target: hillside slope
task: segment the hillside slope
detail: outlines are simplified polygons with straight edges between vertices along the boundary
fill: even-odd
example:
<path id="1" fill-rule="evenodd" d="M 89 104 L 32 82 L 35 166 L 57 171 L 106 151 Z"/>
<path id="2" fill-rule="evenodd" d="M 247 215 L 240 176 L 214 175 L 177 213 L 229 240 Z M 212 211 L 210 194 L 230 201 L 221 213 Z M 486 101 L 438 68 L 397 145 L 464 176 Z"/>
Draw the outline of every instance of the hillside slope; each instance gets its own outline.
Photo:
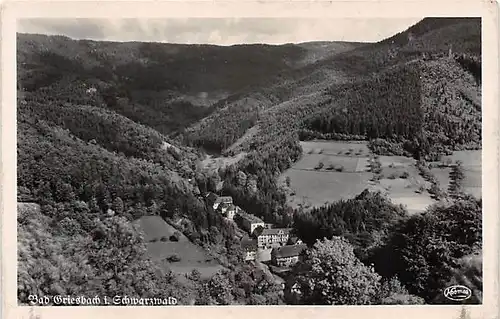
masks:
<path id="1" fill-rule="evenodd" d="M 18 34 L 18 89 L 31 92 L 46 88 L 58 92 L 67 91 L 73 100 L 83 95 L 77 87 L 85 84 L 85 89 L 94 88 L 107 107 L 139 123 L 150 126 L 164 134 L 175 132 L 205 117 L 217 109 L 213 104 L 235 93 L 263 86 L 298 68 L 339 52 L 344 52 L 360 45 L 341 42 L 327 43 L 327 47 L 315 43 L 276 45 L 236 45 L 228 47 L 209 45 L 189 45 L 158 43 L 127 42 L 123 43 L 85 40 L 75 40 L 62 36 L 50 36 L 27 34 Z"/>
<path id="2" fill-rule="evenodd" d="M 114 295 L 126 292 L 143 296 L 158 296 L 160 292 L 176 287 L 176 279 L 161 273 L 145 253 L 141 236 L 131 225 L 131 221 L 146 215 L 157 215 L 173 221 L 183 220 L 178 229 L 200 246 L 212 246 L 215 254 L 233 244 L 232 228 L 225 227 L 222 217 L 207 209 L 198 197 L 199 191 L 194 178 L 202 183 L 204 175 L 196 169 L 199 155 L 195 150 L 177 145 L 155 130 L 135 122 L 106 108 L 99 107 L 90 100 L 81 104 L 71 100 L 59 99 L 58 95 L 41 89 L 34 92 L 19 92 L 17 115 L 18 202 L 34 202 L 40 206 L 39 214 L 28 212 L 19 215 L 20 251 L 26 252 L 20 255 L 19 301 L 26 304 L 31 294 L 85 294 Z M 121 253 L 128 250 L 134 251 L 127 260 Z M 57 256 L 56 260 L 47 259 L 45 254 Z M 73 254 L 80 256 L 85 260 L 73 259 Z M 180 299 L 185 291 L 178 288 Z M 218 232 L 210 232 L 210 227 L 215 227 Z M 29 242 L 37 242 L 40 247 L 35 247 Z M 231 258 L 229 252 L 224 258 Z"/>
<path id="3" fill-rule="evenodd" d="M 236 239 L 234 226 L 205 205 L 198 195 L 223 179 L 223 193 L 233 196 L 236 205 L 278 226 L 289 227 L 294 223 L 293 211 L 287 207 L 286 198 L 276 178 L 302 155 L 299 139 L 369 140 L 372 151 L 381 154 L 396 154 L 432 159 L 452 150 L 481 148 L 481 90 L 480 21 L 472 19 L 425 19 L 406 31 L 376 44 L 320 43 L 276 46 L 250 45 L 226 47 L 148 43 L 112 43 L 33 35 L 18 35 L 18 102 L 17 115 L 18 201 L 34 205 L 21 204 L 19 217 L 20 253 L 19 300 L 26 303 L 28 294 L 63 294 L 88 293 L 106 295 L 125 294 L 147 296 L 176 289 L 179 296 L 189 292 L 170 273 L 157 268 L 145 254 L 144 240 L 131 223 L 144 216 L 161 216 L 199 248 L 210 248 L 211 254 L 225 267 L 241 263 L 242 253 Z M 206 154 L 196 146 L 217 154 L 236 155 L 226 168 L 209 177 L 202 167 Z"/>
<path id="4" fill-rule="evenodd" d="M 261 129 L 267 120 L 262 118 L 273 108 L 282 110 L 285 105 L 303 108 L 308 107 L 313 114 L 307 119 L 304 128 L 315 130 L 314 118 L 320 118 L 328 113 L 346 109 L 352 115 L 361 112 L 371 103 L 379 106 L 374 107 L 378 119 L 382 113 L 389 117 L 382 121 L 393 121 L 391 113 L 387 113 L 384 105 L 388 105 L 396 112 L 405 113 L 408 104 L 421 109 L 423 113 L 436 113 L 430 109 L 430 105 L 448 103 L 460 113 L 461 104 L 474 104 L 477 109 L 480 98 L 480 51 L 481 43 L 479 19 L 437 19 L 427 18 L 400 34 L 375 44 L 366 44 L 321 60 L 289 73 L 280 81 L 269 87 L 243 94 L 232 96 L 225 100 L 225 107 L 213 113 L 209 117 L 190 127 L 184 134 L 184 142 L 221 152 L 229 147 L 245 134 L 246 130 L 258 124 Z M 480 139 L 477 135 L 477 129 L 481 114 L 466 107 L 468 115 L 454 116 L 452 122 L 473 120 L 474 124 L 464 124 L 474 132 L 467 142 L 461 138 L 444 144 L 477 144 Z M 358 127 L 338 129 L 334 131 L 330 128 L 318 130 L 323 133 L 337 133 L 364 136 L 368 138 L 386 137 L 384 126 L 384 134 L 361 134 Z M 440 129 L 433 125 L 426 125 L 426 135 L 440 134 Z M 438 97 L 435 86 L 439 86 L 449 95 L 446 99 Z M 408 72 L 414 75 L 412 82 L 405 85 L 400 84 Z M 404 132 L 407 137 L 421 129 Z M 297 121 L 303 122 L 303 118 L 296 117 Z M 401 135 L 401 132 L 395 132 L 390 135 Z M 324 99 L 333 100 L 325 104 Z M 415 94 L 406 96 L 408 91 Z M 450 47 L 452 55 L 448 57 Z M 438 111 L 446 113 L 444 108 Z M 422 83 L 420 72 L 424 78 Z"/>

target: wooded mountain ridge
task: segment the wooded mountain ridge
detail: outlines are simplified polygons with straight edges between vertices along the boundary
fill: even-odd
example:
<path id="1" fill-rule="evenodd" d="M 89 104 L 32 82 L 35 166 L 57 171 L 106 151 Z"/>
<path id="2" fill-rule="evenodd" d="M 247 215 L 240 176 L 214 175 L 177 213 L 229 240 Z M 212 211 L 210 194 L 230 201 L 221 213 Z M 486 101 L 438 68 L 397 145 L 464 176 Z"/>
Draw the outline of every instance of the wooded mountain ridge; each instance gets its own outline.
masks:
<path id="1" fill-rule="evenodd" d="M 141 236 L 130 223 L 143 215 L 158 215 L 171 222 L 193 242 L 212 251 L 222 265 L 234 271 L 229 279 L 219 276 L 217 280 L 238 283 L 237 275 L 247 279 L 252 270 L 241 266 L 241 248 L 235 238 L 236 228 L 203 203 L 199 193 L 215 189 L 216 182 L 224 181 L 224 192 L 245 210 L 279 226 L 290 227 L 301 217 L 287 207 L 285 196 L 277 184 L 277 177 L 302 155 L 299 139 L 369 139 L 374 153 L 407 155 L 426 159 L 457 149 L 476 149 L 481 147 L 481 93 L 480 86 L 481 54 L 480 19 L 423 19 L 408 30 L 381 42 L 364 44 L 339 42 L 271 45 L 242 45 L 227 47 L 134 42 L 120 43 L 70 39 L 66 37 L 18 34 L 18 97 L 17 114 L 18 202 L 37 202 L 41 207 L 21 206 L 25 210 L 19 216 L 19 301 L 26 302 L 29 294 L 134 294 L 145 296 L 168 292 L 188 300 L 194 295 L 203 293 L 196 280 L 187 282 L 161 270 L 148 259 Z M 234 298 L 243 303 L 280 303 L 273 285 L 263 287 L 253 284 L 233 290 Z M 206 151 L 228 155 L 244 153 L 240 161 L 213 175 L 203 169 Z M 337 211 L 336 206 L 318 210 L 325 215 Z M 337 233 L 340 229 L 322 229 L 325 234 Z M 385 205 L 383 200 L 373 196 L 375 205 Z M 309 228 L 319 227 L 314 219 Z M 267 295 L 265 302 L 255 295 Z M 462 205 L 478 208 L 475 203 Z M 252 180 L 257 187 L 247 187 Z M 411 292 L 422 292 L 421 286 Z M 373 225 L 387 225 L 378 221 Z"/>

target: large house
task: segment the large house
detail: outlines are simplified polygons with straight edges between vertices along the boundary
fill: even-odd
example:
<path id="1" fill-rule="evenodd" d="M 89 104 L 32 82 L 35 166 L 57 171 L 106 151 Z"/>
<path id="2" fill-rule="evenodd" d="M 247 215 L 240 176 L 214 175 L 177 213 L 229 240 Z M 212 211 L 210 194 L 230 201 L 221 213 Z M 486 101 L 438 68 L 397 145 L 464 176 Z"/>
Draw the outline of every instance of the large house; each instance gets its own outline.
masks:
<path id="1" fill-rule="evenodd" d="M 264 223 L 261 219 L 254 215 L 246 213 L 241 210 L 239 210 L 237 214 L 237 216 L 236 220 L 244 230 L 245 230 L 251 235 L 253 234 L 255 230 L 259 227 L 264 227 Z"/>
<path id="2" fill-rule="evenodd" d="M 216 209 L 217 209 L 219 205 L 224 204 L 233 204 L 233 200 L 231 196 L 221 196 L 216 199 L 213 205 L 213 208 Z"/>
<path id="3" fill-rule="evenodd" d="M 214 210 L 218 208 L 220 204 L 224 203 L 228 204 L 232 204 L 233 202 L 232 197 L 230 196 L 219 196 L 214 193 L 210 192 L 205 197 L 206 201 L 208 205 L 213 207 Z"/>
<path id="4" fill-rule="evenodd" d="M 239 207 L 238 207 L 233 204 L 229 203 L 224 203 L 224 202 L 220 204 L 219 204 L 217 208 L 218 213 L 219 212 L 225 217 L 232 220 L 234 219 L 234 217 L 239 210 Z"/>
<path id="5" fill-rule="evenodd" d="M 271 262 L 275 265 L 281 267 L 287 267 L 292 266 L 298 262 L 301 254 L 307 247 L 305 244 L 299 244 L 297 245 L 288 245 L 281 247 L 277 248 L 273 248 L 271 252 Z"/>
<path id="6" fill-rule="evenodd" d="M 290 228 L 275 228 L 273 229 L 264 229 L 257 235 L 258 243 L 258 247 L 262 249 L 267 249 L 271 248 L 280 247 L 286 245 L 289 239 L 291 230 Z"/>
<path id="7" fill-rule="evenodd" d="M 252 261 L 256 259 L 257 251 L 257 244 L 256 240 L 248 238 L 244 238 L 241 242 L 241 246 L 244 252 L 244 256 L 243 256 L 245 261 Z"/>

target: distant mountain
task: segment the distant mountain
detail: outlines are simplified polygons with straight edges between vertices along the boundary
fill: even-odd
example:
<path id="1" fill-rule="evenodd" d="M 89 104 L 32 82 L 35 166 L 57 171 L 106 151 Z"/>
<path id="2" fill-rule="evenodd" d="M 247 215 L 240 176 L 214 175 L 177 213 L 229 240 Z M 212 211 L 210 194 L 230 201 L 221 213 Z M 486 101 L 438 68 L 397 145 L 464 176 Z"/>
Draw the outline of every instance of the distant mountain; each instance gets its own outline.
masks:
<path id="1" fill-rule="evenodd" d="M 481 54 L 480 19 L 424 19 L 406 31 L 378 43 L 317 42 L 281 45 L 240 45 L 228 47 L 129 42 L 121 43 L 73 40 L 66 37 L 18 34 L 18 97 L 17 116 L 18 202 L 38 204 L 25 206 L 19 220 L 22 273 L 19 277 L 19 298 L 26 303 L 28 294 L 61 294 L 92 293 L 102 295 L 156 293 L 169 289 L 196 291 L 195 284 L 187 278 L 177 281 L 153 268 L 144 252 L 141 236 L 133 229 L 131 221 L 146 215 L 160 215 L 197 245 L 207 248 L 222 266 L 238 265 L 242 256 L 235 238 L 235 227 L 204 204 L 200 193 L 215 190 L 222 179 L 223 192 L 232 196 L 237 205 L 269 222 L 288 228 L 294 220 L 275 180 L 303 154 L 298 139 L 366 139 L 375 153 L 432 158 L 455 149 L 481 148 Z M 239 160 L 213 176 L 203 170 L 204 151 L 231 155 L 239 153 Z M 131 245 L 130 263 L 119 260 Z M 38 247 L 40 240 L 49 242 L 48 247 Z M 59 270 L 64 263 L 72 266 Z"/>
<path id="2" fill-rule="evenodd" d="M 75 40 L 62 36 L 52 36 L 25 34 L 18 34 L 18 88 L 30 92 L 45 88 L 51 88 L 59 91 L 61 87 L 73 86 L 77 83 L 96 86 L 100 95 L 111 100 L 106 100 L 108 107 L 121 114 L 139 122 L 153 127 L 162 133 L 171 133 L 210 114 L 215 109 L 209 107 L 214 103 L 237 92 L 255 87 L 261 87 L 288 72 L 297 68 L 331 55 L 335 52 L 346 51 L 358 44 L 338 43 L 329 43 L 327 49 L 322 45 L 305 44 L 299 45 L 290 44 L 277 46 L 271 45 L 236 45 L 227 47 L 210 45 L 189 45 L 158 43 L 124 42 L 126 43 L 83 40 Z"/>
<path id="3" fill-rule="evenodd" d="M 341 54 L 324 63 L 331 63 L 336 67 L 353 71 L 360 75 L 379 70 L 381 68 L 385 67 L 420 57 L 424 54 L 433 55 L 446 55 L 451 48 L 453 53 L 459 55 L 465 54 L 479 56 L 481 55 L 481 18 L 425 18 L 406 30 L 393 36 L 374 44 L 361 47 L 346 54 Z"/>
<path id="4" fill-rule="evenodd" d="M 378 43 L 360 45 L 348 51 L 344 51 L 289 72 L 273 85 L 231 96 L 224 101 L 224 107 L 189 128 L 184 135 L 184 140 L 194 145 L 222 151 L 230 146 L 232 152 L 237 151 L 231 145 L 237 141 L 239 149 L 249 151 L 253 141 L 247 140 L 246 144 L 240 140 L 248 129 L 256 125 L 263 132 L 264 118 L 271 113 L 278 117 L 275 123 L 283 122 L 278 118 L 285 113 L 284 109 L 288 108 L 286 116 L 303 113 L 293 109 L 307 109 L 307 115 L 287 120 L 288 125 L 309 130 L 313 122 L 329 113 L 334 115 L 331 120 L 348 121 L 345 117 L 351 111 L 354 118 L 361 119 L 356 114 L 363 114 L 369 119 L 366 109 L 378 104 L 371 119 L 379 118 L 383 114 L 381 123 L 392 122 L 395 118 L 390 112 L 406 113 L 411 104 L 421 113 L 415 127 L 404 131 L 413 134 L 422 130 L 423 118 L 438 116 L 430 105 L 446 103 L 448 107 L 439 110 L 441 120 L 438 125 L 427 125 L 425 135 L 437 135 L 442 140 L 442 130 L 439 126 L 445 126 L 448 131 L 445 144 L 452 148 L 475 147 L 480 143 L 480 96 L 481 26 L 480 19 L 469 18 L 457 19 L 427 18 L 403 32 Z M 385 132 L 391 132 L 390 136 L 400 136 L 392 128 L 380 127 L 371 135 L 365 135 L 365 129 L 372 124 L 363 123 L 360 127 L 345 129 L 334 128 L 322 129 L 324 133 L 338 133 L 367 138 L 386 137 Z M 472 130 L 468 138 L 453 137 L 459 121 L 469 122 L 472 117 L 472 122 L 461 125 Z M 458 118 L 445 113 L 455 106 Z M 259 139 L 259 134 L 252 134 L 252 140 Z M 445 92 L 448 97 L 437 97 Z M 421 77 L 430 80 L 422 83 Z M 309 136 L 326 136 L 306 133 Z M 399 119 L 405 122 L 409 125 L 408 119 Z M 415 77 L 413 83 L 408 76 Z M 443 120 L 454 124 L 443 124 Z M 308 44 L 317 47 L 322 44 Z M 290 133 L 297 132 L 289 128 Z M 386 113 L 393 106 L 393 111 Z M 401 153 L 400 142 L 398 148 Z"/>

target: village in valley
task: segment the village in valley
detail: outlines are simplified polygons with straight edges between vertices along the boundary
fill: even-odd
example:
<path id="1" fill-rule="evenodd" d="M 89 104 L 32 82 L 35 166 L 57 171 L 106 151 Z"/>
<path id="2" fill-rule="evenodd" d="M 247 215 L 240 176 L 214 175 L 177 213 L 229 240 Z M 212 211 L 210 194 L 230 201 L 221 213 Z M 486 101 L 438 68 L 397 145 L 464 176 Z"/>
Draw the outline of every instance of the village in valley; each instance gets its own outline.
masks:
<path id="1" fill-rule="evenodd" d="M 266 223 L 261 219 L 254 215 L 246 212 L 238 206 L 234 204 L 231 196 L 220 196 L 212 192 L 208 192 L 204 197 L 206 204 L 219 213 L 226 219 L 233 222 L 247 234 L 241 240 L 241 245 L 244 255 L 243 257 L 246 262 L 257 263 L 262 263 L 268 266 L 270 271 L 274 274 L 283 276 L 298 262 L 301 254 L 308 247 L 298 237 L 294 235 L 291 228 L 274 228 L 274 224 Z M 293 283 L 290 288 L 291 292 L 300 293 L 297 283 Z M 281 287 L 285 288 L 284 282 Z"/>

